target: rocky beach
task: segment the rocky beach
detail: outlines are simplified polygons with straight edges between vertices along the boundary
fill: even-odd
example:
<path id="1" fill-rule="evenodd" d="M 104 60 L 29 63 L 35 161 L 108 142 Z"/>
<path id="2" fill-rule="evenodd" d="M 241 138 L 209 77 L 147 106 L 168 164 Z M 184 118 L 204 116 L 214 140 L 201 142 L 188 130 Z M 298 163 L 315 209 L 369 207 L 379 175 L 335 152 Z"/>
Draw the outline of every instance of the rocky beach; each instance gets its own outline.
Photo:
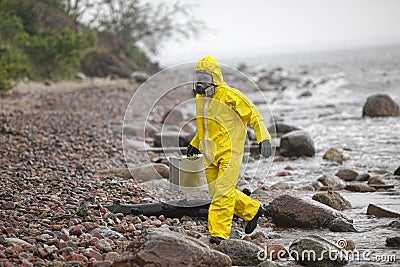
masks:
<path id="1" fill-rule="evenodd" d="M 207 218 L 191 216 L 170 217 L 164 215 L 129 214 L 106 209 L 107 205 L 157 203 L 165 197 L 164 190 L 169 175 L 168 157 L 176 152 L 158 153 L 160 133 L 179 136 L 177 146 L 183 146 L 195 128 L 191 120 L 194 116 L 190 88 L 184 84 L 185 93 L 174 92 L 159 99 L 153 94 L 160 88 L 182 83 L 173 68 L 142 84 L 133 80 L 86 78 L 82 80 L 49 84 L 23 83 L 0 95 L 0 180 L 0 266 L 294 266 L 397 266 L 400 262 L 400 136 L 400 97 L 399 46 L 341 52 L 266 59 L 262 62 L 247 62 L 239 68 L 252 82 L 228 72 L 225 77 L 229 85 L 242 89 L 264 114 L 277 146 L 274 158 L 262 159 L 249 152 L 237 187 L 252 191 L 252 197 L 269 206 L 271 213 L 260 220 L 255 232 L 248 237 L 243 233 L 244 221 L 234 217 L 231 239 L 216 246 L 208 243 Z M 304 252 L 328 251 L 334 253 L 319 260 L 307 260 L 296 257 Z M 155 104 L 147 117 L 142 111 L 147 102 Z M 188 104 L 174 114 L 170 112 L 186 99 Z M 168 119 L 173 127 L 163 128 Z M 249 142 L 255 141 L 249 131 Z M 182 127 L 181 120 L 190 121 Z M 260 91 L 266 100 L 260 98 Z M 143 116 L 147 122 L 142 125 Z M 134 95 L 138 102 L 131 100 Z"/>

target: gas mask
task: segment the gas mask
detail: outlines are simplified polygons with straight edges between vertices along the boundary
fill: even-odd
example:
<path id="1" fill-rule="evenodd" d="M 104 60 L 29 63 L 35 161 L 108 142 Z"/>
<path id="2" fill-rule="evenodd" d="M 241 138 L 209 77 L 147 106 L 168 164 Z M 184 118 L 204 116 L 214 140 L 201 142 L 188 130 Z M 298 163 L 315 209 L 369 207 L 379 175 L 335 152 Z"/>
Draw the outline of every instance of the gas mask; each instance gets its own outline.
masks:
<path id="1" fill-rule="evenodd" d="M 196 71 L 196 81 L 193 85 L 193 91 L 197 94 L 205 94 L 207 97 L 212 96 L 215 92 L 215 88 L 217 86 L 213 84 L 213 79 L 212 75 L 204 71 Z"/>

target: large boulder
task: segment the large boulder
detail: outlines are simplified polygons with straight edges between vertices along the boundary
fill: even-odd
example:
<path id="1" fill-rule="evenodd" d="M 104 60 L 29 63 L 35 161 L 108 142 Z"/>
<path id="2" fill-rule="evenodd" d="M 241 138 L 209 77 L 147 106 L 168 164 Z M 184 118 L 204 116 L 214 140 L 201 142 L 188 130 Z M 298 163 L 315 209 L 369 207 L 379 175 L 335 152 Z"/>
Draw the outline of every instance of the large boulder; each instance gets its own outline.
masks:
<path id="1" fill-rule="evenodd" d="M 273 222 L 279 226 L 309 228 L 326 228 L 331 222 L 337 218 L 343 218 L 348 221 L 353 222 L 340 212 L 328 206 L 305 197 L 289 195 L 285 195 L 282 195 L 273 200 L 270 205 L 271 215 Z"/>
<path id="2" fill-rule="evenodd" d="M 374 94 L 376 95 L 369 96 L 363 108 L 363 117 L 366 116 L 372 117 L 389 116 L 400 116 L 400 110 L 399 106 L 389 95 L 385 94 Z"/>
<path id="3" fill-rule="evenodd" d="M 282 136 L 280 144 L 280 151 L 279 151 L 282 156 L 289 157 L 295 157 L 306 156 L 311 157 L 315 155 L 315 146 L 313 141 L 308 133 L 302 130 L 296 130 L 288 133 Z"/>
<path id="4" fill-rule="evenodd" d="M 179 233 L 167 230 L 165 231 L 151 231 L 144 233 L 133 240 L 128 246 L 125 252 L 118 257 L 111 266 L 116 267 L 139 266 L 211 266 L 217 263 L 220 266 L 232 266 L 232 261 L 228 256 L 216 250 L 210 249 L 207 245 L 196 239 Z"/>
<path id="5" fill-rule="evenodd" d="M 312 199 L 331 207 L 337 210 L 342 211 L 351 208 L 351 203 L 342 197 L 338 192 L 334 192 L 328 191 L 329 192 L 322 193 L 318 193 L 313 196 Z"/>
<path id="6" fill-rule="evenodd" d="M 272 127 L 268 129 L 272 134 L 275 130 L 275 132 L 277 136 L 281 136 L 288 133 L 296 130 L 300 130 L 299 128 L 294 126 L 283 123 L 276 122 L 275 125 L 275 129 L 272 128 Z"/>
<path id="7" fill-rule="evenodd" d="M 258 264 L 262 261 L 259 256 L 261 248 L 254 244 L 248 241 L 235 239 L 230 239 L 220 243 L 215 249 L 227 255 L 231 258 L 233 265 L 242 266 L 254 266 Z"/>
<path id="8" fill-rule="evenodd" d="M 298 239 L 291 244 L 289 248 L 290 255 L 298 262 L 305 266 L 322 267 L 330 267 L 343 266 L 347 264 L 348 260 L 346 256 L 348 253 L 340 246 L 322 237 L 315 235 L 311 235 L 304 238 Z"/>

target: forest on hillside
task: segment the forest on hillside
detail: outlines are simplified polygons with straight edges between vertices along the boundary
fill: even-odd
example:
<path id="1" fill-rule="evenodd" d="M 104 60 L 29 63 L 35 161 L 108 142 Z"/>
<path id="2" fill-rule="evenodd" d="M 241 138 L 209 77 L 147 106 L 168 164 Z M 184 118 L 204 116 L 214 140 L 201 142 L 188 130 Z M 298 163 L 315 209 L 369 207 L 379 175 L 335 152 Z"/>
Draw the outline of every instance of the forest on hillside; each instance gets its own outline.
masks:
<path id="1" fill-rule="evenodd" d="M 160 48 L 165 40 L 187 38 L 197 33 L 203 23 L 194 19 L 190 11 L 190 6 L 177 2 L 160 3 L 156 5 L 135 0 L 0 0 L 0 90 L 11 88 L 20 79 L 39 81 L 46 79 L 53 80 L 73 79 L 78 71 L 88 76 L 94 77 L 106 77 L 110 75 L 126 78 L 135 70 L 140 70 L 152 73 L 158 70 L 158 64 L 150 59 Z"/>

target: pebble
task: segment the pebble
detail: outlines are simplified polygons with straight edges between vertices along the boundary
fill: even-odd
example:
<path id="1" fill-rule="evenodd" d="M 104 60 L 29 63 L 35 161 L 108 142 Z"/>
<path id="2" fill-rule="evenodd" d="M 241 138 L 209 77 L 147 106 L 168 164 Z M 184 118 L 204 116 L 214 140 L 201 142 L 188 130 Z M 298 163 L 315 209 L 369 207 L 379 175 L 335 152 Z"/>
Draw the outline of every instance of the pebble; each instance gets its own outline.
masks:
<path id="1" fill-rule="evenodd" d="M 104 252 L 110 252 L 112 251 L 112 247 L 110 245 L 105 239 L 104 239 L 99 240 L 95 245 L 95 247 L 101 251 Z"/>

